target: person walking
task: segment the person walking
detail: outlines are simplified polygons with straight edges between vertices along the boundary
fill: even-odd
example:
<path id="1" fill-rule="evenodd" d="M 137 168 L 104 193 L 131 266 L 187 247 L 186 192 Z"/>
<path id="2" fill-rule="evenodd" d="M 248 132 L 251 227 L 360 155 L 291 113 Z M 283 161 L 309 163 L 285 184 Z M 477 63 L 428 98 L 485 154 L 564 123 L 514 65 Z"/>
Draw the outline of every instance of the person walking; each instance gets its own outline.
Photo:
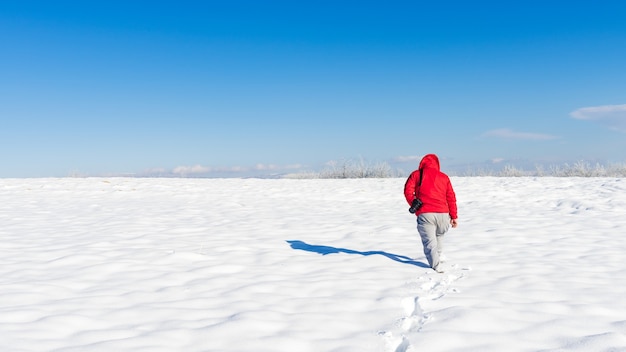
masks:
<path id="1" fill-rule="evenodd" d="M 427 154 L 420 161 L 419 168 L 411 173 L 404 186 L 404 193 L 406 200 L 411 207 L 409 211 L 417 215 L 417 229 L 420 235 L 424 252 L 431 268 L 442 274 L 441 258 L 444 236 L 450 227 L 454 228 L 458 227 L 458 220 L 456 196 L 449 178 L 446 174 L 440 171 L 439 158 L 434 154 Z"/>

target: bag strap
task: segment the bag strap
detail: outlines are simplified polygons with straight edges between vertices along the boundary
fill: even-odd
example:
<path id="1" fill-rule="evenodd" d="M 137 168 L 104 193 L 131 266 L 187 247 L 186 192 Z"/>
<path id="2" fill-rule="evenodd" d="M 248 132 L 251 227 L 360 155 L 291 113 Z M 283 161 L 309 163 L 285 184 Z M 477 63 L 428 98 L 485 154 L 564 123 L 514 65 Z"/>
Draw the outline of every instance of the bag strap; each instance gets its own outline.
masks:
<path id="1" fill-rule="evenodd" d="M 421 188 L 423 176 L 423 169 L 420 169 L 420 177 L 418 185 L 418 194 L 417 192 L 416 198 L 420 199 L 419 198 L 419 193 L 421 192 Z"/>

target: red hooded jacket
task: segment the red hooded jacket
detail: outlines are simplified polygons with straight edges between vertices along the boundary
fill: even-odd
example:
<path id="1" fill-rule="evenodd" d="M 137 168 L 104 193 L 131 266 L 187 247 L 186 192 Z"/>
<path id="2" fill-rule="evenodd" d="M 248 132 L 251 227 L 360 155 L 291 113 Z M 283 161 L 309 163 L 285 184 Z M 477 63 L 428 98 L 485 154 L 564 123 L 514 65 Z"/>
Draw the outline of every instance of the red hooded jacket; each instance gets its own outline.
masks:
<path id="1" fill-rule="evenodd" d="M 423 206 L 415 213 L 416 216 L 423 213 L 448 213 L 452 219 L 458 219 L 457 211 L 456 196 L 448 176 L 440 171 L 440 165 L 438 157 L 434 154 L 428 154 L 423 157 L 420 163 L 418 170 L 413 171 L 406 181 L 404 188 L 404 194 L 409 206 L 415 198 L 419 198 L 423 202 Z M 420 179 L 420 170 L 424 170 L 423 171 L 421 188 L 419 185 Z"/>

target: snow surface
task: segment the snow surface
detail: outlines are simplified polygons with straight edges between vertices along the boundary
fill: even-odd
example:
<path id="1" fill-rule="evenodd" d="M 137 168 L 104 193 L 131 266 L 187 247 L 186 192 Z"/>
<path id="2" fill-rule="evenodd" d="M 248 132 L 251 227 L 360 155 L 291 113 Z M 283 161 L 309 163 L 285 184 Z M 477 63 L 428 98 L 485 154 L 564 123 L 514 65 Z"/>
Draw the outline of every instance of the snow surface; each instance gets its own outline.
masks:
<path id="1" fill-rule="evenodd" d="M 313 351 L 387 351 L 626 351 L 626 180 L 611 178 L 474 178 L 452 178 L 459 203 L 460 225 L 446 235 L 447 271 L 440 275 L 427 267 L 414 220 L 402 196 L 403 179 L 298 180 L 89 178 L 85 179 L 0 179 L 0 351 Z"/>

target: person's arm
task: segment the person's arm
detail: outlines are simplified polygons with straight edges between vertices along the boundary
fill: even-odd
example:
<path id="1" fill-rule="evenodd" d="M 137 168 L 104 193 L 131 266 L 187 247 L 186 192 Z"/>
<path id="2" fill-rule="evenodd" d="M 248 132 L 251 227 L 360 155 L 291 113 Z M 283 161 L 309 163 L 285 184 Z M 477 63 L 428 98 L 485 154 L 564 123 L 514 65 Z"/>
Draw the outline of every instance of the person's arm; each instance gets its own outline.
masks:
<path id="1" fill-rule="evenodd" d="M 454 229 L 458 226 L 458 216 L 457 209 L 456 196 L 454 190 L 450 181 L 448 179 L 448 182 L 446 194 L 446 198 L 448 206 L 450 218 L 451 218 L 451 224 Z"/>
<path id="2" fill-rule="evenodd" d="M 409 205 L 411 205 L 413 201 L 416 197 L 415 195 L 416 189 L 415 190 L 419 175 L 419 171 L 418 173 L 417 170 L 412 172 L 405 183 L 404 189 L 404 193 L 406 200 Z"/>

